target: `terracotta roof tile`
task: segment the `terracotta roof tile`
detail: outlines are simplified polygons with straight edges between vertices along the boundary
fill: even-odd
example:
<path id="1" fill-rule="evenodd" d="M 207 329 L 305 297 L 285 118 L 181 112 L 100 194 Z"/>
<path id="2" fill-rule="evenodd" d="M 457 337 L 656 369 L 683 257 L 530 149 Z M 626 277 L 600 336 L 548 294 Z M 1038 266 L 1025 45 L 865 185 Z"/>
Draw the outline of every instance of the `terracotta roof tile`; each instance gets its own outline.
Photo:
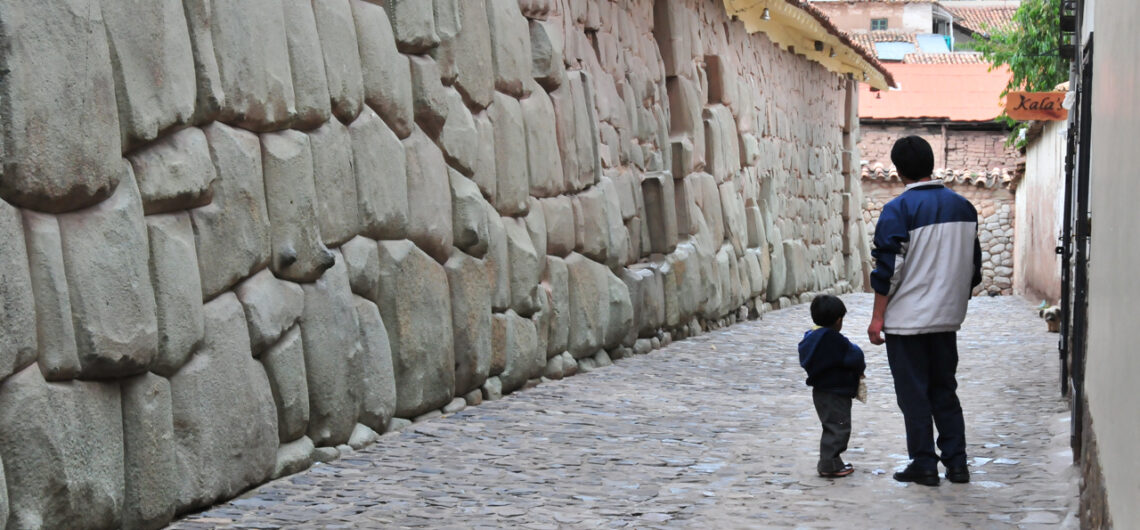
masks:
<path id="1" fill-rule="evenodd" d="M 913 45 L 918 49 L 918 44 L 914 33 L 910 33 L 896 30 L 881 30 L 879 31 L 863 31 L 849 34 L 852 41 L 873 57 L 877 57 L 877 51 L 875 50 L 874 43 L 879 42 L 907 42 Z"/>
<path id="2" fill-rule="evenodd" d="M 1017 7 L 949 7 L 948 10 L 955 16 L 955 24 L 967 30 L 987 38 L 991 30 L 1006 30 L 1014 28 L 1013 16 L 1016 11 Z"/>
<path id="3" fill-rule="evenodd" d="M 1009 70 L 1005 67 L 993 68 L 987 63 L 965 64 L 913 64 L 893 63 L 886 66 L 896 80 L 898 89 L 872 92 L 869 87 L 861 86 L 859 101 L 859 117 L 865 119 L 909 119 L 934 118 L 968 122 L 991 121 L 999 115 L 1002 109 L 999 96 L 1010 79 Z"/>
<path id="4" fill-rule="evenodd" d="M 934 170 L 933 177 L 941 180 L 949 186 L 959 185 L 972 186 L 991 189 L 1002 188 L 1008 189 L 1015 185 L 1014 178 L 1016 174 L 1017 168 L 995 168 L 989 169 L 967 170 L 943 168 Z M 902 182 L 894 165 L 885 166 L 881 163 L 876 163 L 873 167 L 864 162 L 861 169 L 861 178 L 865 180 L 878 180 L 890 182 Z"/>
<path id="5" fill-rule="evenodd" d="M 983 59 L 981 52 L 955 52 L 951 53 L 938 53 L 934 54 L 920 53 L 914 53 L 908 54 L 903 58 L 903 63 L 908 64 L 990 64 Z"/>

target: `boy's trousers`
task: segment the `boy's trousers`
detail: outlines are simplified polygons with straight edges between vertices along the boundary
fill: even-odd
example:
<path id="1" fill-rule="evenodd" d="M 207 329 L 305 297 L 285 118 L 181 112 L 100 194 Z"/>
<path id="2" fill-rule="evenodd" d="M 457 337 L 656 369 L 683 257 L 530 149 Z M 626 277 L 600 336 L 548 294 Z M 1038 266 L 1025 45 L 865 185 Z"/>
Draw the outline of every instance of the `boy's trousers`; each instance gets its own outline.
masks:
<path id="1" fill-rule="evenodd" d="M 886 335 L 886 349 L 894 383 L 897 400 L 904 417 L 909 456 L 921 470 L 936 470 L 940 459 L 946 467 L 966 465 L 966 446 L 962 408 L 956 393 L 957 383 L 955 377 L 958 360 L 955 331 L 914 335 Z M 937 446 L 941 453 L 941 459 L 935 451 L 934 427 L 938 429 Z"/>
<path id="2" fill-rule="evenodd" d="M 847 449 L 851 431 L 851 414 L 852 398 L 846 397 L 813 388 L 813 401 L 823 428 L 820 444 L 820 458 L 816 468 L 819 473 L 833 473 L 843 469 L 844 463 L 840 456 Z"/>

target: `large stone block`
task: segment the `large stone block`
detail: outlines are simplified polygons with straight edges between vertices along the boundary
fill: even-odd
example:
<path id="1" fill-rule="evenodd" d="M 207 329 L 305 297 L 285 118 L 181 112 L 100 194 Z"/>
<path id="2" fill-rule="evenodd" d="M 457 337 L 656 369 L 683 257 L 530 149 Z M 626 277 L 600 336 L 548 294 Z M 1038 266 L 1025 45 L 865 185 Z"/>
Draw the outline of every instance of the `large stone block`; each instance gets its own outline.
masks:
<path id="1" fill-rule="evenodd" d="M 153 372 L 166 376 L 173 375 L 185 362 L 202 341 L 204 332 L 200 277 L 197 264 L 193 230 L 188 213 L 147 216 L 146 221 L 150 253 L 150 265 L 151 279 L 157 313 L 158 351 L 149 368 Z"/>
<path id="2" fill-rule="evenodd" d="M 505 360 L 504 369 L 498 376 L 505 394 L 523 387 L 529 379 L 541 376 L 546 364 L 546 352 L 539 349 L 538 339 L 535 325 L 532 320 L 517 315 L 514 311 L 509 310 L 505 313 L 496 313 L 493 317 L 493 348 L 504 353 Z"/>
<path id="3" fill-rule="evenodd" d="M 675 250 L 678 240 L 678 225 L 674 181 L 668 173 L 655 173 L 642 175 L 640 189 L 645 207 L 645 217 L 644 222 L 647 228 L 650 246 L 648 250 L 653 253 L 667 254 Z"/>
<path id="4" fill-rule="evenodd" d="M 601 175 L 601 163 L 598 148 L 599 136 L 597 123 L 594 113 L 594 102 L 587 74 L 581 71 L 567 72 L 567 82 L 560 88 L 550 94 L 555 112 L 557 137 L 562 157 L 564 179 L 567 190 L 582 190 L 598 181 Z"/>
<path id="5" fill-rule="evenodd" d="M 670 120 L 670 135 L 675 138 L 679 137 L 689 140 L 692 145 L 691 157 L 686 167 L 674 167 L 674 175 L 686 175 L 691 172 L 702 169 L 705 165 L 706 148 L 705 143 L 705 133 L 702 115 L 703 107 L 699 88 L 691 79 L 684 77 L 669 77 L 667 81 L 667 90 L 669 102 Z"/>
<path id="6" fill-rule="evenodd" d="M 522 219 L 535 251 L 538 257 L 538 266 L 540 277 L 544 270 L 545 262 L 544 257 L 546 253 L 545 250 L 548 246 L 547 239 L 547 229 L 545 221 L 545 215 L 542 209 L 539 199 L 531 197 L 528 202 L 529 203 L 528 212 Z"/>
<path id="7" fill-rule="evenodd" d="M 557 195 L 564 190 L 564 180 L 556 129 L 554 109 L 550 99 L 544 90 L 536 86 L 529 97 L 520 101 L 525 125 L 527 160 L 529 179 L 529 194 L 536 197 L 547 197 Z"/>
<path id="8" fill-rule="evenodd" d="M 349 359 L 350 372 L 352 376 L 350 383 L 350 394 L 358 405 L 357 414 L 358 422 L 376 431 L 383 431 L 394 414 L 397 402 L 397 392 L 390 340 L 378 308 L 372 301 L 359 297 L 355 297 L 355 309 L 360 327 L 360 347 Z"/>
<path id="9" fill-rule="evenodd" d="M 0 121 L 0 139 L 3 145 L 3 171 L 0 175 L 0 198 L 17 206 L 51 212 L 63 212 L 82 208 L 103 200 L 113 192 L 120 176 L 121 137 L 108 131 L 119 131 L 114 81 L 105 25 L 98 0 L 82 0 L 68 3 L 40 2 L 27 3 L 7 2 L 0 5 L 0 30 L 7 42 L 0 54 L 0 61 L 7 71 L 0 89 L 0 99 L 6 103 Z"/>
<path id="10" fill-rule="evenodd" d="M 542 289 L 549 298 L 549 313 L 548 332 L 546 344 L 546 351 L 548 358 L 559 355 L 567 350 L 569 342 L 570 321 L 569 274 L 566 262 L 560 258 L 547 255 L 545 271 L 541 285 Z"/>
<path id="11" fill-rule="evenodd" d="M 491 285 L 492 299 L 492 306 L 495 311 L 505 311 L 511 304 L 511 300 L 508 244 L 503 220 L 494 209 L 487 205 L 488 247 L 485 256 L 488 277 Z"/>
<path id="12" fill-rule="evenodd" d="M 530 20 L 529 24 L 532 61 L 531 69 L 533 77 L 545 90 L 555 90 L 563 83 L 565 76 L 565 68 L 563 58 L 563 35 L 562 30 L 555 21 Z"/>
<path id="13" fill-rule="evenodd" d="M 278 277 L 297 282 L 312 282 L 332 265 L 333 255 L 323 243 L 319 229 L 313 171 L 313 159 L 308 137 L 299 131 L 289 130 L 275 133 L 261 134 L 261 147 L 268 212 L 271 225 L 272 257 L 270 266 Z"/>
<path id="14" fill-rule="evenodd" d="M 242 304 L 245 318 L 250 335 L 251 350 L 254 356 L 258 356 L 269 347 L 278 341 L 281 336 L 294 325 L 301 314 L 304 302 L 304 293 L 302 287 L 298 284 L 277 279 L 268 269 L 263 269 L 236 287 L 234 291 Z"/>
<path id="15" fill-rule="evenodd" d="M 573 201 L 576 232 L 577 251 L 597 261 L 613 266 L 623 263 L 626 259 L 626 251 L 628 247 L 628 234 L 621 218 L 620 204 L 615 187 L 610 179 L 604 177 L 599 184 L 575 196 Z"/>
<path id="16" fill-rule="evenodd" d="M 351 289 L 354 294 L 365 297 L 372 296 L 378 287 L 379 275 L 379 256 L 376 241 L 362 236 L 357 236 L 342 245 L 339 249 L 346 264 Z"/>
<path id="17" fill-rule="evenodd" d="M 436 32 L 440 40 L 440 44 L 431 50 L 430 54 L 439 65 L 443 83 L 449 86 L 453 85 L 458 74 L 455 59 L 455 40 L 465 23 L 460 16 L 460 0 L 433 0 L 433 13 Z"/>
<path id="18" fill-rule="evenodd" d="M 294 441 L 282 444 L 277 451 L 276 460 L 271 477 L 275 479 L 300 472 L 310 467 L 313 463 L 313 457 L 316 448 L 309 438 L 304 436 Z"/>
<path id="19" fill-rule="evenodd" d="M 309 421 L 307 434 L 317 446 L 333 446 L 347 442 L 355 425 L 358 407 L 350 392 L 353 375 L 349 361 L 359 346 L 359 325 L 346 267 L 342 258 L 317 281 L 302 286 L 304 293 L 304 307 L 300 320 L 300 325 L 305 358 L 305 371 L 309 396 Z"/>
<path id="20" fill-rule="evenodd" d="M 308 129 L 315 128 L 331 118 L 330 95 L 320 37 L 313 8 L 322 3 L 303 0 L 281 0 L 284 17 L 286 41 L 288 49 L 294 96 L 295 117 L 292 124 L 294 128 Z"/>
<path id="21" fill-rule="evenodd" d="M 718 249 L 725 237 L 725 229 L 724 214 L 720 191 L 714 177 L 706 173 L 698 173 L 690 176 L 685 180 L 691 180 L 694 203 L 701 216 L 702 225 L 698 229 L 698 235 L 704 236 L 709 248 Z M 704 234 L 700 233 L 707 230 Z"/>
<path id="22" fill-rule="evenodd" d="M 352 148 L 352 139 L 347 126 L 334 118 L 308 134 L 313 160 L 313 173 L 316 198 L 317 217 L 321 236 L 326 245 L 339 245 L 354 237 L 361 229 L 358 207 L 358 200 Z"/>
<path id="23" fill-rule="evenodd" d="M 218 179 L 214 185 L 214 196 L 211 204 L 190 211 L 196 239 L 203 298 L 209 299 L 226 290 L 245 277 L 268 265 L 270 254 L 270 233 L 263 178 L 259 139 L 256 135 L 215 122 L 204 129 Z"/>
<path id="24" fill-rule="evenodd" d="M 447 165 L 439 148 L 422 131 L 417 131 L 403 141 L 407 158 L 407 199 L 409 216 L 408 238 L 441 263 L 447 260 L 453 245 L 453 226 L 450 182 Z"/>
<path id="25" fill-rule="evenodd" d="M 379 307 L 391 341 L 397 386 L 397 401 L 396 416 L 410 418 L 441 407 L 450 401 L 453 395 L 455 373 L 452 322 L 445 316 L 451 314 L 450 296 L 446 272 L 443 267 L 409 241 L 381 241 L 379 245 L 381 266 L 380 289 L 375 301 Z"/>
<path id="26" fill-rule="evenodd" d="M 129 157 L 141 194 L 144 210 L 147 215 L 178 211 L 208 205 L 213 197 L 213 186 L 218 176 L 210 156 L 210 151 L 206 136 L 201 129 L 192 127 L 175 132 Z"/>
<path id="27" fill-rule="evenodd" d="M 109 528 L 121 526 L 124 499 L 123 422 L 119 385 L 93 382 L 46 383 L 37 366 L 32 365 L 5 380 L 0 390 L 0 458 L 3 462 L 8 495 L 7 529 L 59 528 Z"/>
<path id="28" fill-rule="evenodd" d="M 569 324 L 568 351 L 577 359 L 592 355 L 604 345 L 605 333 L 610 319 L 609 310 L 608 282 L 606 267 L 580 254 L 574 253 L 565 258 L 568 272 L 569 298 Z"/>
<path id="29" fill-rule="evenodd" d="M 413 127 L 413 111 L 410 66 L 407 58 L 398 52 L 392 27 L 387 14 L 382 6 L 363 0 L 351 0 L 359 51 L 366 103 L 378 114 L 397 136 L 403 138 L 411 134 Z"/>
<path id="30" fill-rule="evenodd" d="M 422 0 L 383 0 L 389 14 L 398 49 L 403 53 L 410 54 L 419 54 L 429 51 L 438 44 L 440 39 L 435 29 L 433 2 Z"/>
<path id="31" fill-rule="evenodd" d="M 748 276 L 750 288 L 749 297 L 754 298 L 762 296 L 765 292 L 767 287 L 767 281 L 765 272 L 770 265 L 765 264 L 767 259 L 759 249 L 748 249 L 742 259 L 743 265 Z M 763 252 L 766 255 L 766 248 Z"/>
<path id="32" fill-rule="evenodd" d="M 750 248 L 766 248 L 767 242 L 767 238 L 763 216 L 759 207 L 753 204 L 745 207 L 745 217 L 747 229 L 747 246 Z"/>
<path id="33" fill-rule="evenodd" d="M 771 267 L 768 274 L 767 293 L 767 301 L 774 302 L 789 291 L 788 287 L 793 284 L 787 281 L 787 264 L 780 229 L 769 223 L 767 229 Z"/>
<path id="34" fill-rule="evenodd" d="M 540 254 L 535 250 L 524 221 L 516 218 L 503 218 L 503 222 L 507 243 L 511 299 L 511 308 L 520 315 L 528 317 L 538 310 L 537 290 L 541 275 L 541 267 L 544 263 L 540 261 Z"/>
<path id="35" fill-rule="evenodd" d="M 455 170 L 448 169 L 451 190 L 454 243 L 457 248 L 475 257 L 481 257 L 486 254 L 489 244 L 490 233 L 488 212 L 494 210 L 483 198 L 474 182 L 464 177 Z"/>
<path id="36" fill-rule="evenodd" d="M 149 253 L 141 200 L 128 163 L 120 162 L 123 173 L 117 190 L 111 198 L 91 208 L 59 216 L 60 232 L 82 378 L 107 378 L 131 375 L 147 370 L 157 350 L 157 329 L 155 300 L 148 269 Z"/>
<path id="37" fill-rule="evenodd" d="M 430 57 L 414 55 L 409 57 L 411 67 L 414 115 L 417 123 L 423 131 L 433 138 L 438 139 L 448 116 L 449 109 L 447 97 L 447 92 L 442 85 L 440 72 L 437 63 Z"/>
<path id="38" fill-rule="evenodd" d="M 607 317 L 603 339 L 603 346 L 610 349 L 622 344 L 624 338 L 630 337 L 630 332 L 634 330 L 634 314 L 629 289 L 625 283 L 610 270 L 606 268 L 605 272 L 606 291 Z M 625 346 L 632 346 L 632 340 Z"/>
<path id="39" fill-rule="evenodd" d="M 44 377 L 50 381 L 71 379 L 77 376 L 80 370 L 60 232 L 56 217 L 27 210 L 23 212 L 24 239 L 7 231 L 19 228 L 19 222 L 11 223 L 16 211 L 5 203 L 0 203 L 0 232 L 5 243 L 0 243 L 0 252 L 5 262 L 0 267 L 0 305 L 0 332 L 4 337 L 0 342 L 0 375 L 5 376 L 20 369 L 29 362 L 28 347 L 38 350 L 38 362 Z M 29 316 L 34 293 L 34 325 L 25 321 Z M 23 257 L 20 248 L 26 238 L 26 261 L 16 261 Z M 10 314 L 6 311 L 30 311 L 22 314 Z M 15 328 L 11 324 L 22 324 L 23 328 Z M 30 273 L 30 285 L 26 283 Z"/>
<path id="40" fill-rule="evenodd" d="M 547 232 L 545 253 L 556 256 L 563 257 L 574 251 L 577 244 L 573 201 L 571 197 L 563 196 L 543 199 L 539 202 L 543 214 Z"/>
<path id="41" fill-rule="evenodd" d="M 681 322 L 685 322 L 699 311 L 714 288 L 707 275 L 703 274 L 702 269 L 701 258 L 692 242 L 680 243 L 676 251 L 670 256 L 677 286 L 677 311 Z"/>
<path id="42" fill-rule="evenodd" d="M 188 28 L 194 63 L 196 96 L 194 123 L 203 123 L 214 119 L 224 103 L 225 98 L 214 50 L 212 27 L 213 8 L 211 0 L 183 0 L 183 6 Z"/>
<path id="43" fill-rule="evenodd" d="M 208 505 L 219 499 L 233 497 L 250 486 L 266 481 L 273 470 L 278 441 L 275 405 L 267 376 L 249 350 L 249 341 L 241 306 L 236 296 L 226 293 L 209 302 L 204 308 L 206 333 L 203 345 L 183 368 L 170 379 L 177 470 L 175 474 L 180 483 L 175 511 L 182 512 Z"/>
<path id="44" fill-rule="evenodd" d="M 728 242 L 732 244 L 736 257 L 740 257 L 747 246 L 749 236 L 744 201 L 735 180 L 729 180 L 719 185 L 720 202 L 722 210 L 724 226 L 724 232 Z"/>
<path id="45" fill-rule="evenodd" d="M 404 145 L 394 133 L 377 114 L 366 108 L 349 127 L 352 143 L 360 217 L 365 235 L 375 239 L 398 239 L 406 236 L 408 228 L 408 172 Z"/>
<path id="46" fill-rule="evenodd" d="M 808 257 L 808 250 L 801 240 L 783 240 L 784 255 L 787 261 L 785 295 L 798 294 L 812 290 L 814 281 L 812 267 Z"/>
<path id="47" fill-rule="evenodd" d="M 514 215 L 526 212 L 530 183 L 527 151 L 524 147 L 527 141 L 526 131 L 522 109 L 517 99 L 497 91 L 493 97 L 494 103 L 488 110 L 490 121 L 493 126 L 497 180 L 493 204 L 502 215 Z"/>
<path id="48" fill-rule="evenodd" d="M 472 178 L 476 183 L 484 197 L 492 199 L 496 196 L 498 176 L 496 158 L 495 130 L 488 112 L 484 111 L 474 116 L 478 143 L 477 154 L 474 171 Z"/>
<path id="49" fill-rule="evenodd" d="M 307 431 L 310 411 L 303 343 L 299 327 L 294 326 L 266 351 L 260 355 L 259 359 L 266 373 L 276 408 L 276 415 L 278 438 L 281 443 L 288 443 L 303 437 Z"/>
<path id="50" fill-rule="evenodd" d="M 105 22 L 112 65 L 114 69 L 122 140 L 125 150 L 157 138 L 159 134 L 174 125 L 187 122 L 195 110 L 196 90 L 192 49 L 183 7 L 179 1 L 163 1 L 136 0 L 120 2 L 103 2 L 102 13 Z"/>
<path id="51" fill-rule="evenodd" d="M 660 50 L 660 54 L 664 64 L 664 72 L 666 76 L 689 75 L 693 72 L 693 48 L 691 22 L 696 20 L 695 14 L 689 11 L 682 0 L 664 0 L 654 3 L 653 12 L 653 36 Z"/>
<path id="52" fill-rule="evenodd" d="M 153 374 L 144 374 L 123 381 L 121 386 L 124 462 L 124 499 L 122 528 L 155 528 L 163 526 L 173 518 L 178 491 L 177 470 L 174 446 L 174 428 L 170 384 L 167 379 Z"/>
<path id="53" fill-rule="evenodd" d="M 531 79 L 531 66 L 532 58 L 529 25 L 526 19 L 521 14 L 517 0 L 486 0 L 487 14 L 491 45 L 493 70 L 495 77 L 495 89 L 517 97 L 523 97 L 528 89 L 527 81 Z"/>
<path id="54" fill-rule="evenodd" d="M 714 105 L 703 110 L 706 151 L 705 155 L 706 165 L 706 171 L 714 176 L 718 182 L 722 182 L 733 177 L 741 168 L 740 161 L 740 150 L 736 123 L 729 108 L 722 105 Z"/>
<path id="55" fill-rule="evenodd" d="M 219 115 L 220 120 L 248 130 L 261 131 L 281 129 L 288 126 L 296 112 L 289 51 L 282 0 L 212 0 L 211 24 L 214 49 L 225 100 Z"/>
<path id="56" fill-rule="evenodd" d="M 491 104 L 495 83 L 494 69 L 492 57 L 491 35 L 487 15 L 488 11 L 485 0 L 463 0 L 458 3 L 458 11 L 462 26 L 453 43 L 455 64 L 457 72 L 455 86 L 469 106 L 475 109 L 483 109 Z"/>
<path id="57" fill-rule="evenodd" d="M 364 99 L 363 76 L 358 41 L 350 0 L 325 0 L 312 3 L 321 45 L 333 114 L 343 121 L 348 122 L 356 118 L 362 107 Z"/>
<path id="58" fill-rule="evenodd" d="M 639 337 L 652 337 L 655 333 L 665 322 L 664 285 L 664 276 L 658 268 L 639 264 L 623 270 L 621 278 L 627 287 L 633 310 L 633 324 L 631 330 L 636 332 Z"/>
<path id="59" fill-rule="evenodd" d="M 439 134 L 437 142 L 448 164 L 460 171 L 464 175 L 470 177 L 474 176 L 478 167 L 480 148 L 480 137 L 474 118 L 463 102 L 462 98 L 457 91 L 448 89 L 446 93 L 447 103 L 447 120 Z"/>
<path id="60" fill-rule="evenodd" d="M 491 357 L 491 287 L 484 262 L 460 252 L 455 252 L 445 265 L 451 300 L 455 361 L 455 384 L 453 394 L 459 396 L 480 388 L 489 374 Z"/>

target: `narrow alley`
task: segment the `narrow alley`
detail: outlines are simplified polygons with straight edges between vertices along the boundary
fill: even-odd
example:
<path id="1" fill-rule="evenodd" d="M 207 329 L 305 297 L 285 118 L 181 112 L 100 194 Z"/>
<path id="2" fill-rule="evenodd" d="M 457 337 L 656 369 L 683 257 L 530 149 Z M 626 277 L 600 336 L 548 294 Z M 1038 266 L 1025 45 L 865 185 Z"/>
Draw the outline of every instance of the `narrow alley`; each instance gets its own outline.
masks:
<path id="1" fill-rule="evenodd" d="M 765 314 L 764 318 L 700 335 L 583 375 L 555 381 L 387 435 L 368 448 L 256 488 L 237 499 L 175 522 L 172 528 L 383 528 L 406 527 L 455 528 L 769 528 L 1077 528 L 1077 476 L 1068 447 L 1069 415 L 1057 388 L 1056 334 L 1048 333 L 1029 302 L 1017 297 L 974 298 L 960 337 L 959 393 L 966 415 L 972 483 L 929 487 L 896 483 L 889 475 L 906 464 L 904 435 L 883 348 L 868 345 L 865 330 L 873 300 L 869 294 L 845 295 L 849 311 L 843 331 L 867 352 L 869 401 L 853 405 L 854 434 L 846 458 L 857 468 L 854 476 L 830 481 L 815 475 L 819 427 L 796 355 L 795 344 L 810 322 L 807 304 Z"/>

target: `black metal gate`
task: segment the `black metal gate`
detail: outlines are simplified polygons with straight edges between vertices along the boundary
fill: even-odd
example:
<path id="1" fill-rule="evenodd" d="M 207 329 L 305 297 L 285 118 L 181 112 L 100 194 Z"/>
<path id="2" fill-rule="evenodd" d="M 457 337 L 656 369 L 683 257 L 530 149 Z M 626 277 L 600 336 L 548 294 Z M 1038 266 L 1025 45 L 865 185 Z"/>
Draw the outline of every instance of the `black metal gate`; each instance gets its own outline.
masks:
<path id="1" fill-rule="evenodd" d="M 1087 340 L 1088 264 L 1091 229 L 1091 218 L 1089 210 L 1089 176 L 1091 137 L 1091 96 L 1093 65 L 1093 40 L 1091 32 L 1086 43 L 1081 41 L 1083 1 L 1065 0 L 1062 4 L 1062 19 L 1075 16 L 1076 24 L 1069 27 L 1073 30 L 1071 50 L 1074 66 L 1071 76 L 1070 89 L 1078 98 L 1070 112 L 1068 141 L 1065 165 L 1065 191 L 1063 232 L 1058 250 L 1062 258 L 1062 315 L 1060 344 L 1062 393 L 1070 397 L 1072 421 L 1070 442 L 1075 460 L 1080 458 L 1083 427 L 1083 391 Z M 1062 42 L 1062 51 L 1067 47 Z"/>

